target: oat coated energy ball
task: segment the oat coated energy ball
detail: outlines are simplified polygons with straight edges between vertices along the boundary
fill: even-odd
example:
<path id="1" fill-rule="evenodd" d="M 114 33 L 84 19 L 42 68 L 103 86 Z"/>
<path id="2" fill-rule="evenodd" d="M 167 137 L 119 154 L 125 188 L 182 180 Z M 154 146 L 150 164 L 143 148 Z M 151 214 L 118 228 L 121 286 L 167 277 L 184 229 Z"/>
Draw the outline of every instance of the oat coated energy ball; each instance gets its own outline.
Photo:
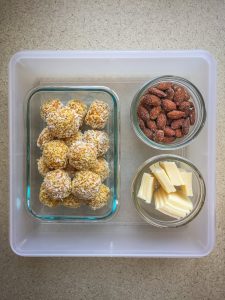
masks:
<path id="1" fill-rule="evenodd" d="M 47 173 L 44 179 L 43 185 L 48 195 L 54 199 L 62 199 L 68 197 L 71 192 L 71 180 L 69 176 L 65 171 L 61 170 L 54 170 Z"/>
<path id="2" fill-rule="evenodd" d="M 37 143 L 37 145 L 42 151 L 43 149 L 44 144 L 45 144 L 53 140 L 54 138 L 51 133 L 47 127 L 45 127 L 41 132 L 38 138 Z"/>
<path id="3" fill-rule="evenodd" d="M 108 178 L 110 170 L 109 169 L 109 165 L 107 161 L 103 158 L 99 158 L 97 161 L 97 162 L 94 167 L 90 169 L 93 172 L 97 174 L 101 177 L 101 181 L 103 182 Z"/>
<path id="4" fill-rule="evenodd" d="M 109 116 L 109 105 L 103 101 L 95 100 L 90 106 L 90 107 L 85 118 L 85 123 L 94 129 L 103 129 L 105 126 Z"/>
<path id="5" fill-rule="evenodd" d="M 99 175 L 93 172 L 89 171 L 80 171 L 76 173 L 74 178 L 72 182 L 72 192 L 74 196 L 82 200 L 90 200 L 96 197 L 97 194 L 99 190 L 101 183 L 101 179 Z"/>
<path id="6" fill-rule="evenodd" d="M 85 115 L 86 117 L 87 109 L 87 105 L 83 102 L 81 100 L 75 99 L 73 99 L 69 101 L 67 105 L 68 105 L 68 107 L 72 109 L 79 115 L 80 119 L 80 126 L 82 125 Z"/>
<path id="7" fill-rule="evenodd" d="M 40 160 L 39 158 L 37 162 L 38 168 L 38 170 L 41 176 L 45 177 L 46 175 L 50 170 L 46 164 L 43 158 L 44 157 L 40 157 Z"/>
<path id="8" fill-rule="evenodd" d="M 62 202 L 61 200 L 55 199 L 54 199 L 47 194 L 49 193 L 47 193 L 43 183 L 42 184 L 40 189 L 39 198 L 40 202 L 46 206 L 51 207 L 55 207 L 61 204 Z"/>
<path id="9" fill-rule="evenodd" d="M 110 190 L 106 185 L 102 184 L 100 187 L 98 192 L 95 198 L 88 202 L 89 207 L 93 210 L 99 209 L 105 206 L 108 202 L 110 198 Z"/>
<path id="10" fill-rule="evenodd" d="M 70 137 L 64 138 L 63 140 L 68 147 L 70 147 L 74 142 L 78 141 L 82 141 L 83 137 L 83 133 L 80 131 L 79 131 Z"/>
<path id="11" fill-rule="evenodd" d="M 46 119 L 49 114 L 50 113 L 54 112 L 63 106 L 62 105 L 62 104 L 60 100 L 58 99 L 52 99 L 54 100 L 50 100 L 42 104 L 40 108 L 40 113 L 43 120 L 46 121 Z"/>
<path id="12" fill-rule="evenodd" d="M 52 135 L 57 138 L 66 138 L 71 136 L 78 132 L 80 124 L 80 120 L 78 115 L 75 112 L 75 111 L 67 107 L 62 108 L 48 114 L 47 119 L 46 119 L 48 127 Z"/>
<path id="13" fill-rule="evenodd" d="M 71 147 L 69 149 L 68 156 L 70 165 L 72 165 L 75 169 L 79 170 L 83 170 L 93 168 L 97 161 L 97 151 L 96 147 L 92 144 L 87 143 L 83 141 L 78 141 L 74 143 L 73 143 Z"/>
<path id="14" fill-rule="evenodd" d="M 103 131 L 97 130 L 88 130 L 84 133 L 83 140 L 89 143 L 91 143 L 95 145 L 97 149 L 97 157 L 102 156 L 108 151 L 109 147 L 109 137 L 107 133 Z"/>
<path id="15" fill-rule="evenodd" d="M 64 142 L 59 140 L 54 140 L 47 143 L 44 145 L 43 154 L 43 158 L 45 163 L 49 169 L 62 169 L 66 167 L 67 163 L 67 158 L 68 148 Z"/>
<path id="16" fill-rule="evenodd" d="M 63 199 L 62 204 L 63 206 L 71 208 L 79 208 L 81 206 L 82 202 L 82 201 L 78 199 L 72 194 L 69 195 L 69 196 Z"/>

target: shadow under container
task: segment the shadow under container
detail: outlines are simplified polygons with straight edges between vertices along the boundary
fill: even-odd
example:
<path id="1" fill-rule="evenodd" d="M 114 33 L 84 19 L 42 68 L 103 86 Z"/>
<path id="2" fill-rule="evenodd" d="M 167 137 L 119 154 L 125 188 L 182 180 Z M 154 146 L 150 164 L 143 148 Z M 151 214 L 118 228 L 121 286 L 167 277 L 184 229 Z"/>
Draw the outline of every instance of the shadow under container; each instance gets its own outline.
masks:
<path id="1" fill-rule="evenodd" d="M 27 103 L 27 160 L 26 173 L 27 171 L 26 194 L 26 205 L 28 210 L 35 218 L 45 222 L 93 222 L 110 220 L 116 213 L 119 207 L 119 119 L 118 97 L 112 90 L 106 87 L 96 86 L 42 86 L 34 89 L 29 93 Z M 68 208 L 63 206 L 59 206 L 51 208 L 43 205 L 39 200 L 39 190 L 43 179 L 38 171 L 37 164 L 37 160 L 41 155 L 41 151 L 36 145 L 39 134 L 46 125 L 40 116 L 40 106 L 49 99 L 60 99 L 65 106 L 70 99 L 81 99 L 85 104 L 89 105 L 95 100 L 101 100 L 108 104 L 110 108 L 110 117 L 104 130 L 108 133 L 110 141 L 110 148 L 105 156 L 110 168 L 110 175 L 104 183 L 110 188 L 111 193 L 110 200 L 106 206 L 96 210 L 92 210 L 87 206 L 82 205 L 80 208 Z"/>

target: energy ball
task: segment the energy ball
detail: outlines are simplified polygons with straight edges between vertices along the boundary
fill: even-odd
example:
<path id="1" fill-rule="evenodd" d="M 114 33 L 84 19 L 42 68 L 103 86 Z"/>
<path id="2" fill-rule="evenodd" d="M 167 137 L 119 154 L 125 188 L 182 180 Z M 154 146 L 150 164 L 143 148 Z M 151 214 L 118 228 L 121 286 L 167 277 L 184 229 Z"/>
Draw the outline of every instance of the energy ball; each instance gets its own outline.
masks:
<path id="1" fill-rule="evenodd" d="M 78 141 L 82 141 L 83 137 L 83 133 L 80 131 L 79 131 L 70 137 L 64 138 L 63 140 L 68 147 L 70 147 L 74 142 Z"/>
<path id="2" fill-rule="evenodd" d="M 85 123 L 94 129 L 103 129 L 105 126 L 109 116 L 109 105 L 103 101 L 95 100 L 90 106 L 86 116 L 85 119 Z"/>
<path id="3" fill-rule="evenodd" d="M 89 171 L 80 171 L 76 173 L 74 178 L 72 182 L 72 192 L 74 196 L 82 200 L 90 200 L 96 197 L 97 194 L 99 190 L 101 183 L 101 179 L 99 175 L 93 172 Z"/>
<path id="4" fill-rule="evenodd" d="M 63 206 L 71 208 L 79 208 L 81 206 L 82 202 L 82 201 L 76 198 L 75 197 L 73 194 L 70 194 L 68 197 L 64 198 L 62 203 L 63 205 Z"/>
<path id="5" fill-rule="evenodd" d="M 37 141 L 37 146 L 42 150 L 43 150 L 43 146 L 47 143 L 53 140 L 54 138 L 48 128 L 47 127 L 43 129 L 40 134 Z"/>
<path id="6" fill-rule="evenodd" d="M 85 115 L 86 117 L 87 109 L 87 105 L 80 100 L 77 99 L 73 99 L 69 101 L 67 105 L 68 105 L 68 107 L 75 111 L 78 114 L 80 118 L 80 126 L 82 125 Z"/>
<path id="7" fill-rule="evenodd" d="M 54 170 L 47 173 L 44 179 L 43 185 L 48 195 L 54 199 L 62 199 L 68 197 L 71 192 L 71 180 L 69 176 L 65 171 L 61 170 Z"/>
<path id="8" fill-rule="evenodd" d="M 95 145 L 97 149 L 97 157 L 102 156 L 108 151 L 109 147 L 109 137 L 107 133 L 103 131 L 95 130 L 88 130 L 84 133 L 83 140 L 89 143 L 91 143 Z"/>
<path id="9" fill-rule="evenodd" d="M 39 198 L 40 202 L 46 206 L 51 207 L 55 207 L 61 204 L 62 202 L 61 200 L 55 199 L 54 199 L 47 194 L 49 193 L 47 193 L 43 183 L 42 184 L 40 189 Z"/>
<path id="10" fill-rule="evenodd" d="M 62 104 L 60 100 L 58 99 L 52 99 L 54 100 L 50 100 L 42 104 L 40 108 L 40 114 L 43 120 L 46 121 L 46 119 L 49 114 L 50 113 L 54 112 L 63 106 L 62 105 Z"/>
<path id="11" fill-rule="evenodd" d="M 66 138 L 71 136 L 78 132 L 80 124 L 80 120 L 78 115 L 75 112 L 75 111 L 67 107 L 62 108 L 48 114 L 47 119 L 46 119 L 48 127 L 52 135 L 57 138 Z"/>
<path id="12" fill-rule="evenodd" d="M 107 161 L 103 158 L 99 158 L 97 161 L 97 162 L 94 167 L 90 169 L 93 172 L 97 174 L 101 177 L 101 181 L 103 182 L 108 178 L 110 170 L 109 169 L 109 165 Z"/>
<path id="13" fill-rule="evenodd" d="M 38 170 L 41 176 L 45 177 L 46 175 L 50 170 L 46 164 L 43 158 L 44 157 L 40 157 L 40 160 L 39 158 L 37 163 L 38 167 Z"/>
<path id="14" fill-rule="evenodd" d="M 49 169 L 62 169 L 66 167 L 67 163 L 67 158 L 68 148 L 66 144 L 62 141 L 56 140 L 54 140 L 49 142 L 44 145 L 43 154 L 43 158 L 45 163 Z"/>
<path id="15" fill-rule="evenodd" d="M 75 169 L 79 170 L 83 170 L 93 168 L 97 161 L 97 150 L 93 144 L 90 144 L 83 141 L 78 141 L 74 143 L 73 143 L 71 147 L 69 149 L 68 156 L 70 165 L 72 165 Z"/>
<path id="16" fill-rule="evenodd" d="M 105 206 L 108 202 L 110 198 L 110 190 L 106 185 L 102 184 L 100 187 L 98 192 L 95 198 L 88 202 L 88 206 L 93 210 L 99 209 Z"/>

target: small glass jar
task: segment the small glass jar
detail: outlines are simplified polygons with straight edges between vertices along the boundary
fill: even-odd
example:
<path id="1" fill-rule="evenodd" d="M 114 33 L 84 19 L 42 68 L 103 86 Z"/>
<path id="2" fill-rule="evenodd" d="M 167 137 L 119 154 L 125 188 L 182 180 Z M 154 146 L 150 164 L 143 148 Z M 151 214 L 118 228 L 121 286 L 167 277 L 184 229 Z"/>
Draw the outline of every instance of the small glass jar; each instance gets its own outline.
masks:
<path id="1" fill-rule="evenodd" d="M 131 190 L 131 194 L 135 207 L 139 214 L 145 221 L 154 226 L 164 228 L 169 228 L 178 227 L 186 224 L 193 220 L 198 214 L 200 212 L 205 201 L 206 193 L 206 189 L 203 177 L 197 168 L 188 160 L 179 156 L 170 154 L 156 156 L 145 161 L 139 168 L 133 180 Z M 189 172 L 192 172 L 192 177 L 193 197 L 190 198 L 193 204 L 193 210 L 186 216 L 184 218 L 176 219 L 173 218 L 156 210 L 154 200 L 154 193 L 153 198 L 150 204 L 137 197 L 141 182 L 143 173 L 150 173 L 149 167 L 154 164 L 163 161 L 170 161 L 175 162 L 177 166 Z"/>
<path id="2" fill-rule="evenodd" d="M 187 145 L 195 139 L 203 127 L 205 123 L 206 117 L 206 110 L 204 100 L 199 90 L 189 81 L 183 78 L 175 76 L 171 76 L 167 75 L 169 76 L 164 76 L 156 78 L 150 81 L 143 86 L 137 93 L 132 101 L 130 113 L 131 121 L 134 131 L 139 139 L 147 145 L 160 150 L 175 150 L 183 147 Z M 137 110 L 142 96 L 146 93 L 147 89 L 156 85 L 162 82 L 170 82 L 178 85 L 185 88 L 190 95 L 190 99 L 194 104 L 196 116 L 194 125 L 190 126 L 189 133 L 181 138 L 177 138 L 172 142 L 170 143 L 156 142 L 148 138 L 142 131 L 139 126 L 138 121 Z"/>

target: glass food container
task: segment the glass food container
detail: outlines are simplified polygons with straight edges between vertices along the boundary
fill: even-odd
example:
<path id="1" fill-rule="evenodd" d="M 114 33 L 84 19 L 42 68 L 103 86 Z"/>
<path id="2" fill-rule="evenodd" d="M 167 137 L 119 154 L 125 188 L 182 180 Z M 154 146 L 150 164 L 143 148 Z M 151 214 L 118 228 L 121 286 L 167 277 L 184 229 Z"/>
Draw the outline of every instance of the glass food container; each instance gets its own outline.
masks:
<path id="1" fill-rule="evenodd" d="M 132 183 L 131 194 L 135 207 L 139 214 L 145 221 L 154 226 L 159 227 L 169 228 L 178 227 L 186 224 L 193 220 L 198 214 L 200 212 L 205 200 L 206 194 L 206 189 L 203 177 L 197 168 L 188 160 L 179 156 L 170 154 L 156 156 L 145 161 L 139 168 L 134 178 Z M 144 173 L 150 173 L 149 167 L 154 164 L 163 161 L 170 161 L 175 162 L 178 167 L 190 172 L 192 172 L 192 177 L 193 197 L 190 198 L 193 204 L 193 210 L 189 214 L 184 217 L 180 219 L 176 219 L 171 217 L 156 210 L 154 200 L 154 193 L 151 203 L 147 203 L 138 197 L 137 196 L 140 186 L 143 174 Z"/>
<path id="2" fill-rule="evenodd" d="M 147 145 L 160 150 L 175 150 L 183 147 L 187 145 L 195 139 L 203 127 L 205 123 L 206 116 L 206 112 L 204 100 L 200 92 L 195 85 L 194 85 L 189 81 L 183 78 L 175 76 L 167 76 L 162 76 L 154 79 L 148 82 L 138 91 L 133 100 L 131 105 L 130 116 L 132 125 L 135 133 L 139 139 Z M 190 95 L 190 99 L 194 104 L 196 116 L 194 125 L 190 126 L 189 133 L 181 138 L 177 138 L 172 142 L 170 143 L 156 142 L 150 139 L 143 133 L 138 124 L 137 109 L 140 102 L 141 97 L 146 93 L 147 89 L 156 85 L 162 82 L 170 82 L 178 85 L 186 89 Z"/>
<path id="3" fill-rule="evenodd" d="M 26 121 L 27 127 L 27 165 L 26 170 L 27 174 L 26 191 L 26 205 L 29 212 L 37 219 L 44 221 L 59 221 L 64 222 L 69 221 L 86 222 L 105 221 L 110 219 L 118 211 L 119 203 L 119 138 L 120 134 L 119 129 L 119 116 L 118 97 L 113 91 L 106 87 L 96 86 L 42 86 L 31 91 L 27 99 L 27 117 Z M 110 168 L 110 175 L 104 183 L 110 188 L 111 194 L 110 200 L 105 207 L 95 210 L 91 210 L 87 205 L 83 205 L 79 208 L 68 208 L 63 206 L 59 206 L 51 208 L 43 205 L 39 200 L 39 192 L 41 183 L 43 179 L 38 171 L 37 164 L 37 159 L 41 157 L 41 152 L 37 145 L 37 139 L 41 131 L 46 125 L 40 116 L 40 107 L 46 100 L 59 98 L 64 105 L 71 99 L 79 99 L 83 101 L 88 105 L 96 99 L 106 102 L 110 108 L 110 117 L 104 130 L 108 133 L 110 140 L 110 148 L 105 156 Z"/>

